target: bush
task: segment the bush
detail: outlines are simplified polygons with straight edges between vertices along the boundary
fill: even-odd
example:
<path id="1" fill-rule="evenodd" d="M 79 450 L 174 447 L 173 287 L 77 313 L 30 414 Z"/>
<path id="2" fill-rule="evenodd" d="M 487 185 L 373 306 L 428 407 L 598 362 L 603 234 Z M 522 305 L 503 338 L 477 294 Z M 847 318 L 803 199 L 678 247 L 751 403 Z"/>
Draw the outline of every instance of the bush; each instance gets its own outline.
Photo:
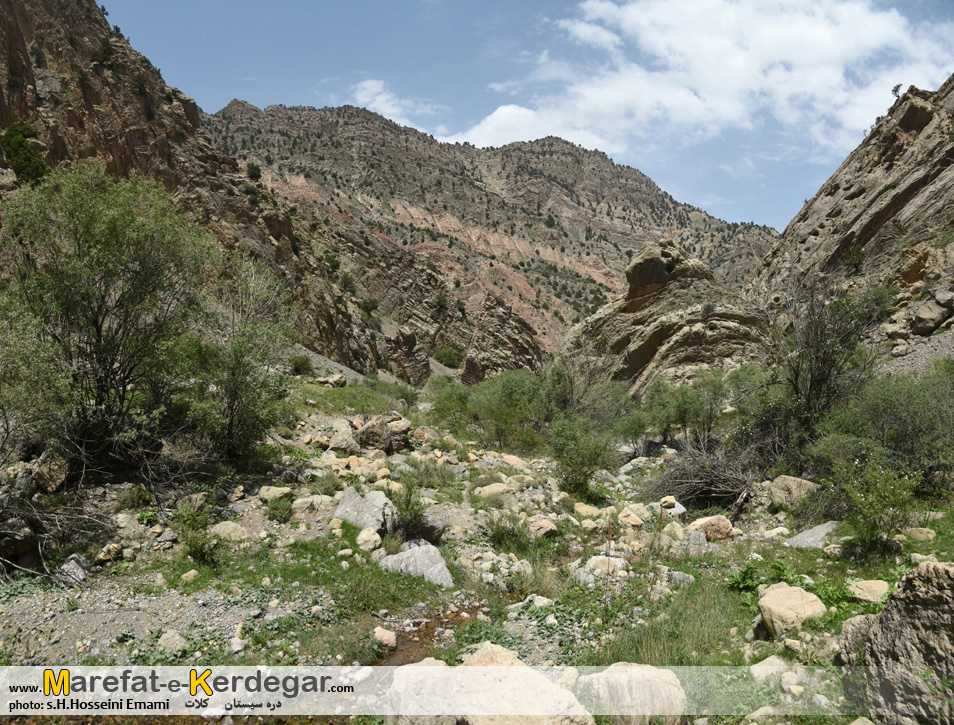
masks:
<path id="1" fill-rule="evenodd" d="M 445 347 L 437 350 L 434 354 L 434 358 L 441 364 L 453 369 L 456 369 L 460 367 L 462 360 L 461 352 L 453 348 Z"/>
<path id="2" fill-rule="evenodd" d="M 261 179 L 262 175 L 262 171 L 260 166 L 256 163 L 252 162 L 248 162 L 246 169 L 246 173 L 248 178 L 253 181 L 257 181 Z"/>
<path id="3" fill-rule="evenodd" d="M 117 496 L 117 504 L 120 510 L 125 510 L 139 508 L 146 506 L 152 503 L 152 494 L 146 487 L 140 484 L 130 489 L 120 492 Z"/>
<path id="4" fill-rule="evenodd" d="M 396 494 L 392 495 L 395 511 L 390 525 L 391 533 L 397 535 L 404 541 L 409 541 L 421 538 L 425 528 L 425 507 L 419 496 L 416 484 L 412 480 L 403 481 L 403 488 Z"/>
<path id="5" fill-rule="evenodd" d="M 89 52 L 89 56 L 92 61 L 105 65 L 109 65 L 115 54 L 115 49 L 108 37 L 102 37 L 97 47 L 93 49 Z"/>
<path id="6" fill-rule="evenodd" d="M 267 507 L 267 518 L 278 523 L 284 523 L 290 520 L 292 515 L 292 501 L 286 498 L 278 498 L 269 501 Z"/>
<path id="7" fill-rule="evenodd" d="M 298 375 L 311 375 L 314 371 L 313 363 L 310 357 L 306 355 L 296 355 L 291 357 L 290 364 L 293 374 Z"/>
<path id="8" fill-rule="evenodd" d="M 36 188 L 25 189 L 7 204 L 3 247 L 11 263 L 10 303 L 4 305 L 5 326 L 33 329 L 59 367 L 65 370 L 68 385 L 63 426 L 56 437 L 70 456 L 105 461 L 135 459 L 158 449 L 168 406 L 177 391 L 183 360 L 181 344 L 193 327 L 200 309 L 202 270 L 212 252 L 209 237 L 179 215 L 170 196 L 155 183 L 139 179 L 119 180 L 107 175 L 102 165 L 93 161 L 48 175 Z"/>
<path id="9" fill-rule="evenodd" d="M 551 431 L 551 444 L 558 467 L 557 473 L 562 490 L 585 499 L 591 499 L 593 495 L 590 485 L 594 476 L 598 471 L 614 467 L 617 462 L 610 440 L 607 436 L 595 433 L 585 420 L 579 418 L 559 417 L 553 424 Z"/>
<path id="10" fill-rule="evenodd" d="M 855 541 L 862 552 L 884 550 L 891 534 L 907 525 L 910 521 L 914 510 L 914 493 L 917 483 L 916 477 L 895 472 L 881 456 L 873 456 L 867 461 L 839 462 L 832 484 L 843 492 L 849 504 L 847 520 L 855 534 Z"/>
<path id="11" fill-rule="evenodd" d="M 47 167 L 30 145 L 26 139 L 36 135 L 36 131 L 32 127 L 13 124 L 7 128 L 0 140 L 0 145 L 7 160 L 19 180 L 32 184 L 34 184 L 50 172 Z"/>
<path id="12" fill-rule="evenodd" d="M 672 495 L 684 505 L 697 509 L 716 507 L 732 509 L 735 514 L 746 504 L 754 488 L 755 480 L 749 469 L 747 456 L 735 452 L 728 455 L 721 449 L 712 451 L 689 445 L 677 459 L 668 465 L 663 472 L 651 485 L 646 494 L 658 500 L 663 495 Z"/>

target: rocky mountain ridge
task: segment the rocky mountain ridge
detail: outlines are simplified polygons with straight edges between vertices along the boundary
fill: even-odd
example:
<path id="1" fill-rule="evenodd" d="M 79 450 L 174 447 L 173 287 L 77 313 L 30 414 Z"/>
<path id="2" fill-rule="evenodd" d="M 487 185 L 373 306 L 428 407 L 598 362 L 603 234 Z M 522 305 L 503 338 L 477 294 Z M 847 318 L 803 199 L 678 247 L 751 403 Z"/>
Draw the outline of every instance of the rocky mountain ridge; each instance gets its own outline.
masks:
<path id="1" fill-rule="evenodd" d="M 578 322 L 623 289 L 625 267 L 642 244 L 673 236 L 711 265 L 717 277 L 738 287 L 776 239 L 774 230 L 747 224 L 728 224 L 673 199 L 637 170 L 615 164 L 605 155 L 553 137 L 482 150 L 467 144 L 443 144 L 422 133 L 393 123 L 365 109 L 270 106 L 263 110 L 241 101 L 234 101 L 214 115 L 201 117 L 218 149 L 265 167 L 269 184 L 280 194 L 296 201 L 347 212 L 380 237 L 390 239 L 437 266 L 457 297 L 469 304 L 470 295 L 498 294 L 537 330 L 544 346 L 554 350 L 570 323 Z"/>

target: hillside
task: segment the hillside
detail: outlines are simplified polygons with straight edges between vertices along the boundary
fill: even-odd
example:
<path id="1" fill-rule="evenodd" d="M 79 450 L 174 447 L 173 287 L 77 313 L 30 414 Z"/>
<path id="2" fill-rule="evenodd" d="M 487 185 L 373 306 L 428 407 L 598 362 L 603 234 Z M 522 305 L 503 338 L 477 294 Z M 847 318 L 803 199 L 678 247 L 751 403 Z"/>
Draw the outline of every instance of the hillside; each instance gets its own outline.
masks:
<path id="1" fill-rule="evenodd" d="M 814 284 L 833 293 L 859 292 L 880 285 L 896 288 L 898 311 L 882 330 L 879 338 L 892 340 L 894 356 L 905 357 L 949 321 L 954 307 L 954 101 L 954 77 L 934 93 L 910 87 L 872 127 L 867 136 L 788 225 L 777 247 L 763 262 L 752 292 L 778 311 L 794 287 Z"/>
<path id="2" fill-rule="evenodd" d="M 436 265 L 459 300 L 490 292 L 501 296 L 538 331 L 545 346 L 555 348 L 569 325 L 581 320 L 624 289 L 626 264 L 645 242 L 672 237 L 711 266 L 719 279 L 739 287 L 778 237 L 773 230 L 748 224 L 727 224 L 694 207 L 677 202 L 638 170 L 614 164 L 604 153 L 588 150 L 554 137 L 482 150 L 467 144 L 443 144 L 416 130 L 402 127 L 364 109 L 271 106 L 264 110 L 236 100 L 215 114 L 201 119 L 219 151 L 265 166 L 269 185 L 284 197 L 321 209 L 344 212 L 363 223 L 370 233 L 392 241 Z"/>
<path id="3" fill-rule="evenodd" d="M 453 348 L 464 357 L 465 377 L 476 381 L 492 370 L 536 365 L 542 355 L 531 328 L 497 297 L 485 293 L 469 300 L 467 307 L 449 304 L 449 292 L 427 261 L 392 242 L 369 236 L 366 228 L 345 212 L 314 216 L 277 197 L 266 185 L 249 180 L 234 159 L 213 149 L 200 124 L 198 108 L 192 99 L 166 84 L 155 66 L 131 47 L 118 28 L 110 26 L 99 6 L 87 0 L 2 0 L 0 21 L 0 121 L 6 126 L 21 124 L 30 146 L 50 169 L 88 158 L 100 158 L 112 174 L 154 177 L 173 193 L 180 206 L 216 237 L 224 249 L 238 249 L 267 261 L 293 290 L 302 341 L 313 350 L 362 372 L 390 371 L 420 384 L 429 372 L 428 355 L 442 348 Z M 0 161 L 0 189 L 9 195 L 22 185 L 5 154 Z M 366 262 L 389 273 L 365 285 L 362 271 Z"/>

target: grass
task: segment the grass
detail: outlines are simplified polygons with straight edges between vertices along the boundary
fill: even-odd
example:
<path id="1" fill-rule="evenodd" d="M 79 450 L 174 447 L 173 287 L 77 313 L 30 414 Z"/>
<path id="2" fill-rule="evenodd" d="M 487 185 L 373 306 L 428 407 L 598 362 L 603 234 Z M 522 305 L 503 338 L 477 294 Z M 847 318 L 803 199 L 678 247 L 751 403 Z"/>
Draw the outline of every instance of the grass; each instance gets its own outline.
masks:
<path id="1" fill-rule="evenodd" d="M 413 389 L 401 384 L 394 384 L 367 378 L 363 383 L 353 384 L 340 388 L 327 388 L 313 382 L 303 382 L 293 393 L 291 397 L 293 407 L 300 412 L 310 412 L 316 409 L 330 415 L 362 414 L 367 415 L 383 414 L 395 409 L 406 415 L 410 407 L 417 401 L 419 394 Z M 315 401 L 314 406 L 305 402 L 309 400 Z"/>

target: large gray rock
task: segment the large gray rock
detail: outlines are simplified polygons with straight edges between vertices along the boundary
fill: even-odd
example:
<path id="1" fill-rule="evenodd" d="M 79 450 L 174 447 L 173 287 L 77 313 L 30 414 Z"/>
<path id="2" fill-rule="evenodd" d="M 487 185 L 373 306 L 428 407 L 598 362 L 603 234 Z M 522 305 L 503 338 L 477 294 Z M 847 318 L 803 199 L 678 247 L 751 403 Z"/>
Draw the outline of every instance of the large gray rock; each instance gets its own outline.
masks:
<path id="1" fill-rule="evenodd" d="M 209 529 L 209 533 L 214 536 L 218 536 L 228 541 L 239 542 L 251 539 L 251 533 L 248 529 L 233 521 L 222 521 Z"/>
<path id="2" fill-rule="evenodd" d="M 343 492 L 333 517 L 350 523 L 362 530 L 370 528 L 383 535 L 388 532 L 388 524 L 395 511 L 394 506 L 383 491 L 373 491 L 363 497 L 352 487 L 348 487 Z"/>
<path id="3" fill-rule="evenodd" d="M 331 439 L 328 445 L 328 450 L 345 453 L 349 455 L 356 455 L 361 452 L 361 448 L 350 431 L 338 431 Z"/>
<path id="4" fill-rule="evenodd" d="M 410 548 L 397 554 L 385 557 L 378 562 L 383 569 L 413 576 L 420 576 L 432 583 L 442 587 L 449 588 L 454 586 L 453 579 L 439 550 L 431 544 L 424 544 Z"/>
<path id="5" fill-rule="evenodd" d="M 876 722 L 890 722 L 905 725 L 954 722 L 954 701 L 950 697 L 950 690 L 943 692 L 940 683 L 954 681 L 954 564 L 927 562 L 906 575 L 881 614 L 856 617 L 845 622 L 839 643 L 843 664 L 864 668 L 866 697 L 870 714 Z"/>
<path id="6" fill-rule="evenodd" d="M 805 531 L 785 541 L 784 545 L 791 548 L 812 549 L 821 549 L 825 546 L 827 538 L 836 529 L 838 522 L 834 521 L 830 521 Z"/>
<path id="7" fill-rule="evenodd" d="M 66 560 L 62 566 L 57 570 L 55 575 L 57 579 L 66 583 L 74 585 L 83 582 L 87 577 L 92 566 L 89 561 L 79 554 L 72 554 Z"/>
<path id="8" fill-rule="evenodd" d="M 652 716 L 654 722 L 676 722 L 683 715 L 686 704 L 686 695 L 677 676 L 672 671 L 646 665 L 619 662 L 612 665 L 600 673 L 580 676 L 575 688 L 578 698 L 591 710 L 601 712 L 614 712 L 618 716 L 613 719 L 622 722 L 645 722 Z"/>

